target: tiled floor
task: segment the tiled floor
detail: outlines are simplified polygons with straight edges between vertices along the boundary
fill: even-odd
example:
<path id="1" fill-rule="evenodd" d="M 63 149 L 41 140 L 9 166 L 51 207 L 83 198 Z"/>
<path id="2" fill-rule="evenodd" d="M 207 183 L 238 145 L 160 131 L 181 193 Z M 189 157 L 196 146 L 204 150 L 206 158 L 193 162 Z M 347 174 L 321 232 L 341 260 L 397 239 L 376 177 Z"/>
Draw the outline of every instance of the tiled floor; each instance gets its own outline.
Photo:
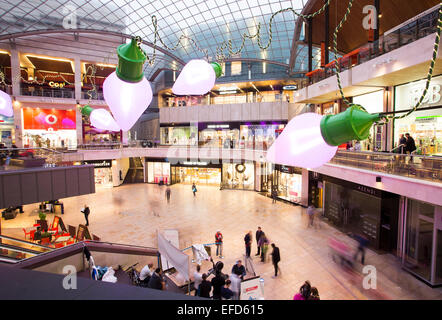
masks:
<path id="1" fill-rule="evenodd" d="M 442 299 L 442 289 L 432 289 L 401 269 L 396 258 L 391 255 L 380 255 L 368 250 L 366 257 L 366 264 L 374 265 L 377 270 L 377 290 L 362 290 L 362 279 L 360 275 L 349 275 L 333 262 L 327 245 L 330 235 L 339 238 L 354 246 L 354 241 L 321 221 L 318 229 L 307 228 L 305 209 L 280 202 L 272 205 L 272 200 L 252 191 L 220 190 L 215 187 L 199 186 L 197 196 L 193 197 L 191 187 L 186 185 L 175 185 L 171 187 L 172 192 L 170 205 L 167 203 L 164 195 L 165 187 L 145 184 L 136 184 L 107 189 L 100 189 L 94 194 L 64 199 L 65 211 L 63 218 L 66 224 L 77 225 L 84 222 L 84 217 L 80 211 L 85 203 L 91 208 L 89 230 L 105 241 L 156 247 L 156 232 L 166 229 L 175 229 L 179 230 L 180 250 L 196 243 L 213 243 L 215 233 L 219 228 L 224 236 L 224 256 L 225 271 L 229 270 L 236 259 L 241 258 L 244 253 L 244 236 L 249 229 L 255 234 L 257 226 L 261 226 L 268 237 L 280 248 L 282 274 L 276 279 L 272 279 L 273 267 L 270 262 L 262 263 L 254 255 L 256 251 L 256 241 L 253 242 L 252 252 L 256 273 L 265 279 L 265 299 L 291 299 L 305 280 L 309 280 L 319 291 L 321 299 Z M 22 238 L 23 234 L 22 228 L 31 226 L 39 214 L 34 210 L 38 204 L 24 206 L 25 213 L 12 220 L 2 221 L 2 233 Z"/>

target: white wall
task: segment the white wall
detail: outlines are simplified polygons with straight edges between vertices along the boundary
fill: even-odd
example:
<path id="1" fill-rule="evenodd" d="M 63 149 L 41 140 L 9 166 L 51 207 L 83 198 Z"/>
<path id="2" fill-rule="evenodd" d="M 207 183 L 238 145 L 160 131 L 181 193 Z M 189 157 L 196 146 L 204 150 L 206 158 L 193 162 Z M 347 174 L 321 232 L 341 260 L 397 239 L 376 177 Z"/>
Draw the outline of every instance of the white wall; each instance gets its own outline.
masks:
<path id="1" fill-rule="evenodd" d="M 130 161 L 129 163 L 129 158 L 121 158 L 123 159 L 119 159 L 113 160 L 112 165 L 112 169 L 113 185 L 114 187 L 118 186 L 122 184 L 126 176 L 129 169 Z M 120 180 L 120 169 L 122 173 L 122 180 Z M 113 159 L 111 158 L 106 158 L 109 159 Z"/>

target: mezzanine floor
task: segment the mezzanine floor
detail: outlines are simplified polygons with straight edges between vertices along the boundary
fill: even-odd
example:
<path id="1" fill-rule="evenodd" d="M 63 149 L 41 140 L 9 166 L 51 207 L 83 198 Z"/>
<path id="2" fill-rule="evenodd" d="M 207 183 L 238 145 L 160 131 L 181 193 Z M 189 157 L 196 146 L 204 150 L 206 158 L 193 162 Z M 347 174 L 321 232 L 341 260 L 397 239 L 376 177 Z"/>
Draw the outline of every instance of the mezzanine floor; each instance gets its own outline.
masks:
<path id="1" fill-rule="evenodd" d="M 370 250 L 367 251 L 366 264 L 374 265 L 378 273 L 377 290 L 362 290 L 362 278 L 345 273 L 331 258 L 327 242 L 332 235 L 354 246 L 354 241 L 345 235 L 323 222 L 319 222 L 320 227 L 313 229 L 308 227 L 304 208 L 279 202 L 272 205 L 272 200 L 252 191 L 220 190 L 215 187 L 198 187 L 197 197 L 193 197 L 190 185 L 172 185 L 171 201 L 168 205 L 164 195 L 165 187 L 146 184 L 134 184 L 111 188 L 98 189 L 95 194 L 63 199 L 65 210 L 63 217 L 65 224 L 76 225 L 84 222 L 84 217 L 80 211 L 86 202 L 91 209 L 89 230 L 105 241 L 155 247 L 157 230 L 175 229 L 179 230 L 180 250 L 196 243 L 213 243 L 215 233 L 219 228 L 224 236 L 224 272 L 228 272 L 236 260 L 242 257 L 245 252 L 243 238 L 247 231 L 251 230 L 254 236 L 257 226 L 261 226 L 266 234 L 280 249 L 282 274 L 273 280 L 273 267 L 270 262 L 262 263 L 254 255 L 256 251 L 256 241 L 253 242 L 252 253 L 256 273 L 265 279 L 265 299 L 291 299 L 305 280 L 310 280 L 311 284 L 317 287 L 322 299 L 442 299 L 442 289 L 432 289 L 401 269 L 398 260 L 391 255 L 386 254 L 380 255 Z M 12 220 L 2 221 L 2 232 L 7 235 L 23 238 L 22 228 L 31 226 L 38 217 L 37 204 L 24 206 L 25 213 Z M 48 220 L 52 222 L 52 217 L 48 214 Z"/>

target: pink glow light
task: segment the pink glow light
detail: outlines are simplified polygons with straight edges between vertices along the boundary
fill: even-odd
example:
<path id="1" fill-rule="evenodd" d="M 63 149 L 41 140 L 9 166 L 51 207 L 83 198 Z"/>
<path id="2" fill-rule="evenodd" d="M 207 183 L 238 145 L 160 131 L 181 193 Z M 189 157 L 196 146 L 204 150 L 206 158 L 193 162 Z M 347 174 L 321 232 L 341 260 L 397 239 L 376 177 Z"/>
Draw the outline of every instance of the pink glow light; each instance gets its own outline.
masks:
<path id="1" fill-rule="evenodd" d="M 0 90 L 0 114 L 5 116 L 8 117 L 12 117 L 13 115 L 12 101 L 9 95 L 6 93 Z"/>
<path id="2" fill-rule="evenodd" d="M 267 160 L 272 163 L 307 168 L 316 168 L 321 166 L 333 158 L 337 150 L 338 146 L 331 146 L 326 143 L 322 137 L 320 127 L 321 115 L 314 113 L 305 113 L 296 117 L 290 121 L 276 140 L 271 146 L 267 153 Z"/>
<path id="3" fill-rule="evenodd" d="M 209 63 L 204 60 L 194 59 L 187 63 L 184 67 L 179 76 L 175 82 L 172 88 L 172 92 L 177 95 L 203 95 L 210 91 L 213 87 L 215 83 L 216 79 L 216 75 L 213 67 Z"/>
<path id="4" fill-rule="evenodd" d="M 105 100 L 112 112 L 118 126 L 124 131 L 129 131 L 149 105 L 152 100 L 152 91 L 149 83 L 144 77 L 140 82 L 134 83 L 125 82 L 117 77 L 116 72 L 114 72 L 105 79 L 103 86 L 103 92 Z"/>

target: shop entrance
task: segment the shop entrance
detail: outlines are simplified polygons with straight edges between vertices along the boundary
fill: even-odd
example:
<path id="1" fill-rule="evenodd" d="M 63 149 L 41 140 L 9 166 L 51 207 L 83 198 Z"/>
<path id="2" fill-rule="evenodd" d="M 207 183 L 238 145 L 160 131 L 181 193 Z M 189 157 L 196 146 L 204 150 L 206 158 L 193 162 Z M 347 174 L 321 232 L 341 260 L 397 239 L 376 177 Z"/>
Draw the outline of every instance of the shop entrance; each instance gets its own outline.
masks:
<path id="1" fill-rule="evenodd" d="M 194 167 L 183 167 L 179 166 L 175 167 L 171 166 L 171 180 L 172 184 L 179 183 L 185 184 L 189 184 L 195 183 L 196 185 L 219 186 L 221 185 L 221 168 Z"/>

